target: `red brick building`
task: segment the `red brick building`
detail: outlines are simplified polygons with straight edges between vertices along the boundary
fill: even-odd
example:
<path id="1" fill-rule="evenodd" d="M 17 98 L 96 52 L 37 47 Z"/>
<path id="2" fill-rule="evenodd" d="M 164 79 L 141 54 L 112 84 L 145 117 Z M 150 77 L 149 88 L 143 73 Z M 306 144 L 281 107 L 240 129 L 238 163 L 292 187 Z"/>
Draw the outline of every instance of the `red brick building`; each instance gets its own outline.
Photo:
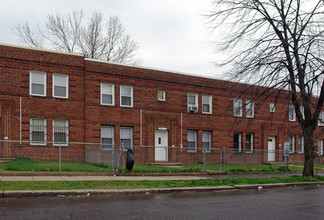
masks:
<path id="1" fill-rule="evenodd" d="M 262 100 L 256 98 L 265 88 L 179 73 L 86 59 L 81 55 L 36 49 L 0 44 L 0 139 L 6 141 L 1 143 L 1 157 L 16 157 L 18 149 L 34 159 L 53 159 L 58 149 L 53 146 L 61 145 L 65 155 L 63 159 L 77 161 L 84 161 L 85 153 L 84 145 L 75 142 L 100 143 L 102 148 L 107 149 L 134 146 L 169 146 L 167 153 L 161 148 L 147 148 L 144 152 L 143 162 L 166 161 L 175 162 L 197 162 L 197 153 L 202 151 L 203 146 L 207 151 L 208 161 L 220 159 L 213 154 L 214 148 L 232 148 L 239 154 L 253 153 L 255 149 L 274 150 L 282 151 L 284 142 L 289 142 L 291 154 L 295 155 L 294 160 L 303 161 L 303 137 L 293 110 L 289 112 L 289 93 L 281 90 L 279 95 L 274 95 Z M 315 144 L 318 144 L 318 153 L 323 154 L 324 125 L 319 122 Z M 282 161 L 282 156 L 270 153 L 261 158 L 262 162 Z M 22 145 L 10 143 L 6 140 L 14 140 L 30 143 Z"/>

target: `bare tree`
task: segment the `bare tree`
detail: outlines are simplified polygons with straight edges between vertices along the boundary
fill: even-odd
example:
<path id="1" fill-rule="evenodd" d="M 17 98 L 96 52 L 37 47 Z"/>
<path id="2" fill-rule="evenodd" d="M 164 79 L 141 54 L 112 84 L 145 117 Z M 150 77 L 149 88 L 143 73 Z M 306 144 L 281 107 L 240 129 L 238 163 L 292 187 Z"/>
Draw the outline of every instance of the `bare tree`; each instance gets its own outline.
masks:
<path id="1" fill-rule="evenodd" d="M 208 15 L 213 28 L 225 33 L 225 38 L 219 43 L 219 49 L 230 54 L 228 60 L 220 65 L 233 67 L 226 74 L 242 81 L 264 86 L 277 89 L 290 89 L 290 99 L 293 104 L 299 124 L 305 138 L 304 163 L 303 176 L 314 176 L 314 168 L 313 161 L 315 157 L 314 134 L 321 113 L 324 99 L 324 62 L 323 58 L 324 36 L 324 0 L 313 1 L 301 0 L 215 0 L 213 4 L 213 9 Z M 301 105 L 305 111 L 301 113 Z"/>
<path id="2" fill-rule="evenodd" d="M 14 27 L 14 29 L 19 41 L 32 47 L 54 49 L 68 52 L 83 53 L 88 58 L 98 59 L 108 61 L 123 63 L 127 63 L 138 64 L 142 62 L 140 59 L 135 59 L 135 57 L 139 48 L 137 43 L 126 33 L 124 28 L 117 16 L 111 16 L 105 23 L 103 13 L 99 12 L 95 12 L 88 20 L 88 22 L 84 25 L 84 13 L 76 11 L 65 16 L 61 14 L 49 14 L 47 15 L 44 28 L 41 28 L 39 24 L 36 27 L 35 31 L 32 31 L 28 22 L 23 25 L 19 24 Z"/>

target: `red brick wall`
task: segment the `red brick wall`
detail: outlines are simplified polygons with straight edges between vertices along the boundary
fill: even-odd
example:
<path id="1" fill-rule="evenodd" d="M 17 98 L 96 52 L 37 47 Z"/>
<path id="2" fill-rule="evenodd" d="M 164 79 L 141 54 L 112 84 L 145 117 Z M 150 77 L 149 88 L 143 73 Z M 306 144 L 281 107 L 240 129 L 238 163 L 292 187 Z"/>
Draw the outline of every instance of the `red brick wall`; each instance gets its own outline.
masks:
<path id="1" fill-rule="evenodd" d="M 140 113 L 142 109 L 142 144 L 148 146 L 154 146 L 155 129 L 164 128 L 168 130 L 168 146 L 180 147 L 182 138 L 182 146 L 187 147 L 187 130 L 197 130 L 197 140 L 198 148 L 202 147 L 202 130 L 212 131 L 212 148 L 233 148 L 233 132 L 242 132 L 242 148 L 245 149 L 245 133 L 254 133 L 254 149 L 267 149 L 267 142 L 268 136 L 276 136 L 276 150 L 282 150 L 282 143 L 288 141 L 289 135 L 296 135 L 295 149 L 298 150 L 298 136 L 302 133 L 297 122 L 288 122 L 288 107 L 287 92 L 282 92 L 277 101 L 275 96 L 262 101 L 255 101 L 255 114 L 253 119 L 245 117 L 247 109 L 243 108 L 243 117 L 233 117 L 233 98 L 242 97 L 243 107 L 246 100 L 254 98 L 264 88 L 229 82 L 149 69 L 88 60 L 76 55 L 42 51 L 0 45 L 0 114 L 2 128 L 0 137 L 7 137 L 11 140 L 19 140 L 20 135 L 19 131 L 20 97 L 22 98 L 22 141 L 29 141 L 29 121 L 31 117 L 41 117 L 47 119 L 47 140 L 52 141 L 53 132 L 52 127 L 53 119 L 67 119 L 69 123 L 69 142 L 76 142 L 100 143 L 101 125 L 110 125 L 115 127 L 115 146 L 119 148 L 120 126 L 133 126 L 133 145 L 140 145 Z M 46 97 L 29 96 L 29 70 L 42 71 L 47 72 L 47 93 Z M 56 98 L 52 97 L 52 73 L 68 74 L 69 78 L 69 99 Z M 182 151 L 176 148 L 168 150 L 169 162 L 202 162 L 201 148 L 197 153 L 188 153 L 185 147 Z M 109 82 L 115 84 L 115 106 L 106 106 L 100 105 L 100 82 Z M 120 107 L 120 85 L 133 85 L 133 108 Z M 52 145 L 48 143 L 47 147 L 39 147 L 28 153 L 35 158 L 50 159 L 55 154 Z M 79 145 L 64 147 L 68 155 L 65 159 L 81 161 L 84 153 L 84 146 Z M 187 96 L 188 92 L 198 93 L 199 113 L 187 113 Z M 212 95 L 212 114 L 202 114 L 202 94 Z M 145 149 L 140 157 L 147 162 L 154 162 L 154 149 Z M 214 150 L 207 155 L 208 162 L 219 162 L 218 150 Z M 13 148 L 8 146 L 2 146 L 2 156 L 15 156 Z M 157 90 L 166 90 L 166 102 L 157 100 Z M 269 103 L 276 103 L 276 113 L 269 113 Z M 319 127 L 316 132 L 318 138 L 324 138 L 323 127 Z M 279 155 L 276 161 L 283 161 Z M 181 112 L 182 116 L 182 135 L 181 132 Z M 258 158 L 264 162 L 268 161 L 266 159 Z M 26 147 L 26 153 L 30 149 Z M 21 148 L 19 152 L 25 151 Z"/>

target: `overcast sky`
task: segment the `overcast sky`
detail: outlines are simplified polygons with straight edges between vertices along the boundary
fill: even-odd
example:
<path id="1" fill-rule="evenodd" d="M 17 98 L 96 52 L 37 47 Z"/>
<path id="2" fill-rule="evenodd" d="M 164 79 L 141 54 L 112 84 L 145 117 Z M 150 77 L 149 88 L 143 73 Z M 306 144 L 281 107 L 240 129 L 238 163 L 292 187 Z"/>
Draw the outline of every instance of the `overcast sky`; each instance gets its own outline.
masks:
<path id="1" fill-rule="evenodd" d="M 48 13 L 60 13 L 65 14 L 77 10 L 83 10 L 85 14 L 90 16 L 95 11 L 102 11 L 107 18 L 112 15 L 118 15 L 126 30 L 139 45 L 140 49 L 137 57 L 143 59 L 143 66 L 180 72 L 190 73 L 215 77 L 220 79 L 220 74 L 212 62 L 216 61 L 217 57 L 213 43 L 213 38 L 208 31 L 202 14 L 211 9 L 211 0 L 49 0 L 0 0 L 0 43 L 19 44 L 17 38 L 12 29 L 15 24 L 29 22 L 31 26 L 37 23 L 41 24 Z"/>

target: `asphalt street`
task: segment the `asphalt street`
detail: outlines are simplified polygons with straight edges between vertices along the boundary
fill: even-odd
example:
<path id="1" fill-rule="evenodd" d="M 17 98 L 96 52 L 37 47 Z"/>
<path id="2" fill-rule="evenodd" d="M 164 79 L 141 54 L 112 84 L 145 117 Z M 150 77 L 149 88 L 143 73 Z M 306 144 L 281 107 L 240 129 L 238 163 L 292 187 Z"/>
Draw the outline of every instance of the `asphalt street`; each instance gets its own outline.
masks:
<path id="1" fill-rule="evenodd" d="M 0 198 L 0 213 L 1 219 L 323 219 L 324 213 L 324 186 L 304 186 L 302 187 L 295 187 L 274 189 L 252 190 L 225 191 L 219 192 L 180 192 L 174 193 L 140 194 L 127 195 L 75 196 L 37 197 L 8 198 L 4 197 Z"/>

